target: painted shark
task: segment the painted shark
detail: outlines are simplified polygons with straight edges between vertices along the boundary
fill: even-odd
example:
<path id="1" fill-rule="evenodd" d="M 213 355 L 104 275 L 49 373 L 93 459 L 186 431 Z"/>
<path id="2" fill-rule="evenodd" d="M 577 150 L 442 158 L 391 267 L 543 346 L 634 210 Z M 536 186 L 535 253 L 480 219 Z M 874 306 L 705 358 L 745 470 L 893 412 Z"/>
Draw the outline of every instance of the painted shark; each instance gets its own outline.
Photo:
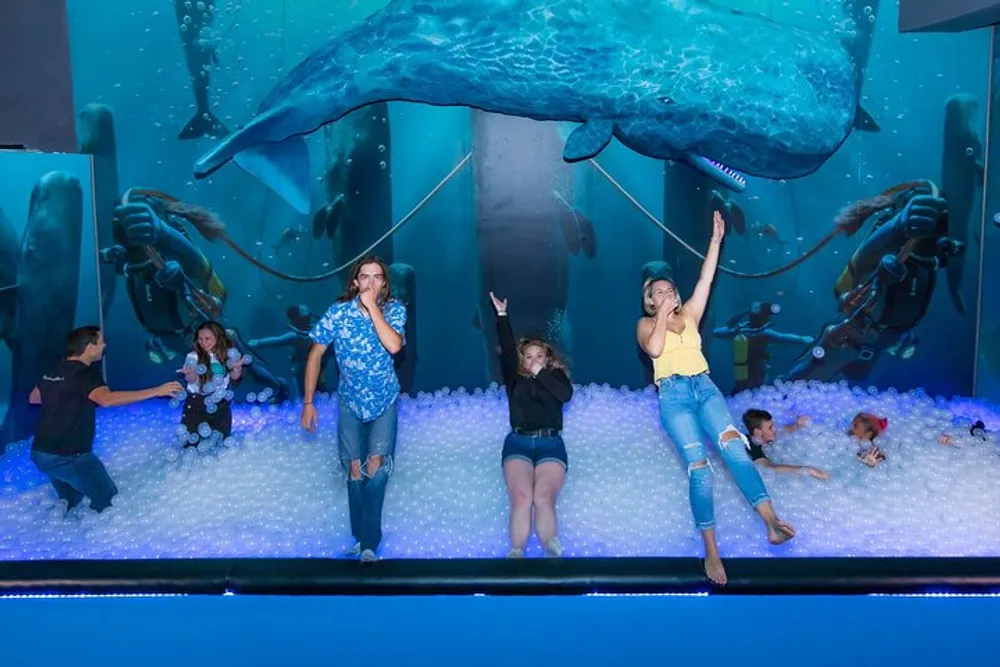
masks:
<path id="1" fill-rule="evenodd" d="M 228 136 L 195 164 L 195 176 L 203 179 L 231 160 L 276 192 L 302 214 L 310 213 L 308 154 L 304 136 L 360 107 L 378 102 L 402 100 L 440 106 L 462 106 L 531 119 L 580 123 L 566 141 L 562 157 L 571 163 L 597 156 L 614 137 L 633 151 L 652 158 L 687 162 L 730 189 L 741 191 L 747 186 L 743 174 L 775 179 L 800 178 L 816 171 L 850 135 L 858 109 L 855 65 L 845 46 L 834 37 L 782 25 L 762 16 L 721 8 L 706 0 L 394 0 L 356 26 L 334 36 L 295 67 L 262 102 L 250 123 Z"/>

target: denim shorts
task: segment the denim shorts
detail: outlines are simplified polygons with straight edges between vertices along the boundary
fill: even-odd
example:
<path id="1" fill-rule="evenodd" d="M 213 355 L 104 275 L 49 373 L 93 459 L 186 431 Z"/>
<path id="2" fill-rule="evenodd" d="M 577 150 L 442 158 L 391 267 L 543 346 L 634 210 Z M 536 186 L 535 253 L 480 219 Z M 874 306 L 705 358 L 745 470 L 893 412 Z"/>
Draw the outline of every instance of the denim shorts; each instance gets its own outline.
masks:
<path id="1" fill-rule="evenodd" d="M 546 462 L 558 462 L 568 469 L 568 460 L 566 448 L 563 439 L 558 431 L 553 430 L 531 434 L 512 432 L 508 434 L 504 442 L 502 453 L 502 464 L 512 458 L 522 459 L 536 466 Z"/>

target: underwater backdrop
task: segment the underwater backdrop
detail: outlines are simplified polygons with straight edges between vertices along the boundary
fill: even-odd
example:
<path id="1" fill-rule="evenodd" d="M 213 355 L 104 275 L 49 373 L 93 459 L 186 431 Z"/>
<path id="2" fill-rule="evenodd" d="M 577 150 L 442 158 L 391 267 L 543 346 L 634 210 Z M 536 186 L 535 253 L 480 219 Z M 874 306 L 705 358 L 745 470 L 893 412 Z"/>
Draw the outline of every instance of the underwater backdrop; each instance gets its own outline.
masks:
<path id="1" fill-rule="evenodd" d="M 298 397 L 308 329 L 343 289 L 344 267 L 369 250 L 391 262 L 394 288 L 410 309 L 406 351 L 397 364 L 405 392 L 484 387 L 499 379 L 489 289 L 508 298 L 516 335 L 545 335 L 569 358 L 574 382 L 639 388 L 650 379 L 634 338 L 643 278 L 669 274 L 687 297 L 697 276 L 713 209 L 723 208 L 728 225 L 719 278 L 702 331 L 713 374 L 725 392 L 787 379 L 845 379 L 862 386 L 924 388 L 933 395 L 972 394 L 976 358 L 979 388 L 997 392 L 999 334 L 988 299 L 983 301 L 983 335 L 977 339 L 991 39 L 989 33 L 899 35 L 896 2 L 848 0 L 549 2 L 543 0 L 335 1 L 277 0 L 140 0 L 101 8 L 80 0 L 68 3 L 80 151 L 94 155 L 95 208 L 109 383 L 125 389 L 173 378 L 199 317 L 221 319 L 256 358 L 246 392 L 270 385 L 279 399 Z M 861 333 L 840 340 L 823 330 L 846 317 L 837 300 L 871 279 L 882 257 L 904 252 L 904 231 L 913 199 L 946 198 L 949 212 L 918 244 L 904 281 L 884 288 Z M 158 214 L 154 229 L 132 229 L 115 207 L 143 202 Z M 335 386 L 336 364 L 326 363 L 326 385 Z M 987 250 L 998 226 L 986 215 Z M 24 202 L 0 202 L 9 213 Z"/>

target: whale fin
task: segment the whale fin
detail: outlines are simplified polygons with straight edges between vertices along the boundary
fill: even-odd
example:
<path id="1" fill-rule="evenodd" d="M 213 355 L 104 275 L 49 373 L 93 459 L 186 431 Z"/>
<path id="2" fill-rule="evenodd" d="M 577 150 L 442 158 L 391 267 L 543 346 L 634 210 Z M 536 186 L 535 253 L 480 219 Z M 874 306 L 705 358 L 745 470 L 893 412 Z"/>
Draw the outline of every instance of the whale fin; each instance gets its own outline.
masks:
<path id="1" fill-rule="evenodd" d="M 880 132 L 881 130 L 877 122 L 871 114 L 866 110 L 862 106 L 858 105 L 854 123 L 854 129 L 867 132 Z"/>
<path id="2" fill-rule="evenodd" d="M 300 135 L 293 135 L 280 142 L 266 144 L 239 152 L 233 157 L 233 161 L 242 169 L 253 176 L 280 196 L 298 212 L 306 215 L 310 214 L 309 195 L 309 157 L 305 139 Z"/>
<path id="3" fill-rule="evenodd" d="M 240 152 L 266 143 L 280 141 L 296 133 L 285 126 L 295 121 L 295 108 L 287 106 L 280 106 L 255 116 L 247 125 L 228 135 L 211 150 L 200 158 L 194 166 L 194 174 L 196 178 L 204 178 L 210 175 L 232 159 Z"/>
<path id="4" fill-rule="evenodd" d="M 564 150 L 564 159 L 568 162 L 574 162 L 592 158 L 602 151 L 609 143 L 613 135 L 614 123 L 609 120 L 590 120 L 578 127 L 572 132 L 567 140 Z"/>

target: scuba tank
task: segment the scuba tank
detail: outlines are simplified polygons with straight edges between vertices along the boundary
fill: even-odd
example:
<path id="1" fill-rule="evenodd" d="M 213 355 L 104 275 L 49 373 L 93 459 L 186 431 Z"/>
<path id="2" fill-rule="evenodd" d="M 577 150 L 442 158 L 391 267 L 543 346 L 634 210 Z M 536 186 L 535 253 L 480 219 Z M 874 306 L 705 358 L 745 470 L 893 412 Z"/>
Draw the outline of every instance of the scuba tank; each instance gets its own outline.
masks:
<path id="1" fill-rule="evenodd" d="M 733 343 L 733 348 L 734 380 L 738 382 L 744 382 L 748 380 L 749 376 L 749 342 L 746 336 L 741 332 L 734 336 Z"/>
<path id="2" fill-rule="evenodd" d="M 749 380 L 750 365 L 750 342 L 747 332 L 753 335 L 761 332 L 770 326 L 770 317 L 780 312 L 780 305 L 764 302 L 754 302 L 750 309 L 742 312 L 730 319 L 729 326 L 736 328 L 736 333 L 733 339 L 733 351 L 734 379 L 738 382 L 745 382 Z M 748 318 L 746 322 L 741 324 L 739 322 L 744 316 Z"/>

